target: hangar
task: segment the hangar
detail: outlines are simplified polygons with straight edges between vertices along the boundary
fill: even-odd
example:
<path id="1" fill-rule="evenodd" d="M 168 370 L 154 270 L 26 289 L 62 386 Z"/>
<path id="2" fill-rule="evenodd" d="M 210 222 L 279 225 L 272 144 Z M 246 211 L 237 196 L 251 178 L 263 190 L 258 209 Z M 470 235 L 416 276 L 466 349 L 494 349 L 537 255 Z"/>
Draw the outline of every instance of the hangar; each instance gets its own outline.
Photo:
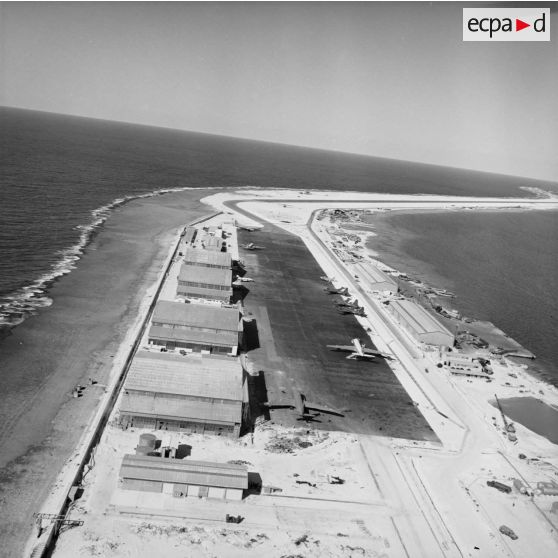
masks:
<path id="1" fill-rule="evenodd" d="M 394 294 L 398 292 L 398 286 L 395 280 L 375 266 L 370 263 L 356 263 L 353 269 L 359 280 L 364 287 L 372 291 L 387 292 Z"/>
<path id="2" fill-rule="evenodd" d="M 184 349 L 190 351 L 220 354 L 236 355 L 238 350 L 240 330 L 241 326 L 239 311 L 237 307 L 228 308 L 201 304 L 187 304 L 179 302 L 159 301 L 156 305 L 152 319 L 152 323 L 148 336 L 148 341 L 150 345 L 164 346 L 168 349 Z"/>
<path id="3" fill-rule="evenodd" d="M 397 321 L 413 338 L 422 343 L 439 346 L 453 347 L 455 339 L 454 335 L 428 312 L 421 306 L 409 300 L 394 300 L 389 302 L 387 307 Z"/>
<path id="4" fill-rule="evenodd" d="M 202 266 L 189 263 L 184 263 L 181 267 L 178 277 L 177 296 L 189 299 L 199 299 L 219 301 L 229 303 L 232 295 L 232 269 L 228 268 Z"/>
<path id="5" fill-rule="evenodd" d="M 140 351 L 133 360 L 125 382 L 120 408 L 120 423 L 125 427 L 132 427 L 234 436 L 239 436 L 243 415 L 243 403 L 247 401 L 247 388 L 243 381 L 242 367 L 237 359 L 196 355 L 187 356 Z"/>
<path id="6" fill-rule="evenodd" d="M 203 268 L 208 268 L 231 269 L 232 262 L 230 253 L 198 249 L 189 246 L 185 251 L 184 258 L 184 262 L 192 266 L 199 266 Z"/>
<path id="7" fill-rule="evenodd" d="M 176 497 L 213 498 L 231 500 L 242 500 L 243 494 L 248 487 L 248 473 L 245 465 L 199 461 L 195 461 L 187 459 L 169 459 L 153 456 L 126 454 L 123 459 L 119 475 L 124 489 L 171 494 Z"/>

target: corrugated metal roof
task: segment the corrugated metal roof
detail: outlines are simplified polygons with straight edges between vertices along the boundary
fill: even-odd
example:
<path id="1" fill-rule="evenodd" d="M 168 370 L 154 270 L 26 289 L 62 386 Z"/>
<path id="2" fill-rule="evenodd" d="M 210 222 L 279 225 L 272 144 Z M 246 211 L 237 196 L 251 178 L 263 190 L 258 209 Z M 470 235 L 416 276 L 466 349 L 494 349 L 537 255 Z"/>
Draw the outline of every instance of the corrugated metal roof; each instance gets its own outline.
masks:
<path id="1" fill-rule="evenodd" d="M 361 278 L 365 279 L 372 284 L 379 283 L 386 283 L 393 286 L 393 287 L 397 288 L 397 284 L 396 281 L 375 266 L 371 264 L 361 264 L 359 263 L 355 265 L 355 270 Z"/>
<path id="2" fill-rule="evenodd" d="M 228 346 L 233 347 L 238 345 L 238 332 L 223 331 L 213 332 L 175 328 L 171 328 L 160 326 L 151 326 L 148 337 L 150 339 L 208 345 Z"/>
<path id="3" fill-rule="evenodd" d="M 218 252 L 199 249 L 188 247 L 185 252 L 184 257 L 184 261 L 188 263 L 193 262 L 200 264 L 221 266 L 224 268 L 231 268 L 231 255 L 226 252 Z"/>
<path id="4" fill-rule="evenodd" d="M 120 478 L 147 480 L 158 482 L 176 483 L 227 488 L 248 489 L 248 475 L 247 468 L 242 465 L 197 461 L 171 459 L 149 456 L 126 454 L 123 459 L 120 471 Z"/>
<path id="5" fill-rule="evenodd" d="M 213 300 L 228 301 L 232 293 L 232 287 L 228 290 L 219 290 L 202 287 L 188 286 L 177 285 L 177 294 L 188 297 L 197 298 L 203 298 Z"/>
<path id="6" fill-rule="evenodd" d="M 152 353 L 145 351 L 141 351 L 136 354 L 131 364 L 125 384 L 125 389 L 202 397 L 209 397 L 242 401 L 242 368 L 237 359 L 224 360 L 194 355 L 183 356 L 167 355 L 167 353 Z"/>
<path id="7" fill-rule="evenodd" d="M 453 334 L 422 307 L 408 300 L 394 300 L 389 303 L 397 313 L 401 315 L 408 325 L 418 334 L 440 332 L 448 335 L 453 338 Z"/>
<path id="8" fill-rule="evenodd" d="M 237 308 L 225 308 L 214 306 L 199 304 L 187 304 L 179 302 L 164 301 L 160 300 L 156 305 L 153 316 L 152 322 L 181 325 L 203 328 L 212 328 L 216 330 L 231 331 L 237 332 L 240 316 Z"/>
<path id="9" fill-rule="evenodd" d="M 181 266 L 177 281 L 184 281 L 212 285 L 216 285 L 230 287 L 232 280 L 232 273 L 231 269 L 215 268 L 206 267 L 185 263 Z"/>
<path id="10" fill-rule="evenodd" d="M 242 411 L 242 401 L 228 401 L 224 403 L 218 403 L 209 401 L 174 398 L 165 393 L 155 397 L 151 395 L 125 392 L 120 405 L 120 413 L 125 414 L 162 419 L 198 422 L 206 422 L 233 425 L 241 423 Z"/>

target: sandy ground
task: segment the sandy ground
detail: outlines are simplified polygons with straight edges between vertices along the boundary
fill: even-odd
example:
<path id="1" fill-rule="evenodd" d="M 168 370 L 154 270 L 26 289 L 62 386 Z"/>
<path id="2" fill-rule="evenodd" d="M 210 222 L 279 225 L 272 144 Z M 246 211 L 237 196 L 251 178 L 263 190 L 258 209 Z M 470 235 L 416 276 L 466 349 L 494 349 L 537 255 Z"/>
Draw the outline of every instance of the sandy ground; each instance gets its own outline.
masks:
<path id="1" fill-rule="evenodd" d="M 1 433 L 0 522 L 1 555 L 11 557 L 21 555 L 26 538 L 33 528 L 33 513 L 39 510 L 63 465 L 74 455 L 76 447 L 104 395 L 104 389 L 133 340 L 126 339 L 149 302 L 147 295 L 156 283 L 179 226 L 210 210 L 198 201 L 203 192 L 197 191 L 175 197 L 153 198 L 134 201 L 115 211 L 92 242 L 75 270 L 58 281 L 49 292 L 55 303 L 13 330 L 13 335 L 2 342 L 2 374 L 15 378 L 12 384 L 4 383 L 4 389 L 14 389 L 8 407 L 2 409 L 11 419 L 4 421 Z M 83 397 L 74 400 L 70 394 L 77 383 L 86 386 Z M 89 386 L 89 376 L 98 380 L 97 386 Z"/>
<path id="2" fill-rule="evenodd" d="M 546 558 L 558 554 L 558 522 L 546 497 L 499 493 L 485 482 L 494 479 L 510 484 L 512 478 L 521 478 L 532 488 L 536 482 L 558 478 L 558 447 L 517 424 L 517 443 L 504 436 L 501 418 L 489 402 L 495 392 L 504 397 L 522 386 L 526 393 L 538 393 L 547 403 L 558 404 L 558 391 L 531 377 L 508 360 L 495 367 L 493 382 L 451 376 L 447 370 L 437 368 L 438 351 L 426 351 L 395 326 L 378 298 L 363 291 L 347 274 L 345 266 L 326 249 L 329 237 L 325 223 L 310 231 L 307 225 L 312 210 L 342 203 L 368 208 L 373 198 L 384 208 L 397 197 L 355 195 L 356 202 L 347 202 L 347 193 L 296 194 L 305 204 L 287 200 L 284 192 L 256 191 L 239 194 L 236 200 L 268 197 L 278 203 L 245 201 L 241 207 L 256 215 L 250 220 L 244 215 L 237 217 L 244 224 L 256 224 L 259 217 L 301 236 L 327 276 L 348 285 L 365 307 L 368 317 L 363 321 L 371 330 L 371 339 L 378 348 L 394 354 L 393 370 L 441 441 L 442 447 L 415 441 L 327 432 L 302 432 L 274 425 L 258 425 L 254 436 L 235 440 L 188 435 L 183 441 L 192 446 L 193 459 L 242 460 L 267 483 L 284 489 L 276 496 L 250 494 L 243 502 L 180 499 L 119 489 L 118 470 L 123 454 L 135 447 L 140 430 L 122 432 L 113 426 L 106 431 L 96 457 L 96 466 L 86 478 L 86 492 L 71 511 L 71 517 L 84 519 L 84 526 L 67 530 L 59 539 L 55 556 L 242 556 L 452 556 L 534 556 Z M 474 207 L 477 201 L 421 196 L 404 202 L 407 206 Z M 548 208 L 555 200 L 495 200 L 494 205 Z M 295 440 L 294 453 L 274 454 L 269 445 L 273 437 Z M 231 198 L 217 195 L 208 200 L 216 207 L 232 213 L 235 207 L 222 203 Z M 224 513 L 241 514 L 245 519 L 240 526 L 223 523 Z M 513 541 L 499 532 L 501 524 L 512 528 L 520 538 Z M 342 486 L 327 484 L 327 473 L 347 480 Z M 312 442 L 312 446 L 300 448 L 300 440 Z M 296 479 L 307 481 L 316 486 L 296 484 Z M 518 377 L 509 382 L 511 368 Z"/>
<path id="3" fill-rule="evenodd" d="M 518 442 L 506 440 L 500 415 L 489 403 L 495 392 L 500 397 L 535 394 L 548 404 L 558 406 L 558 390 L 526 373 L 524 367 L 505 358 L 495 369 L 493 382 L 456 377 L 434 367 L 439 360 L 439 354 L 424 352 L 419 346 L 411 347 L 414 340 L 389 326 L 389 317 L 371 297 L 365 305 L 370 317 L 368 321 L 373 333 L 370 337 L 379 348 L 394 349 L 397 356 L 396 372 L 444 444 L 442 452 L 409 449 L 404 442 L 398 459 L 419 500 L 423 500 L 421 507 L 440 517 L 460 550 L 474 547 L 494 549 L 488 555 L 531 555 L 550 556 L 557 551 L 556 527 L 558 523 L 554 514 L 549 514 L 549 497 L 522 498 L 518 503 L 518 494 L 502 495 L 486 486 L 486 481 L 495 478 L 511 484 L 513 478 L 524 478 L 533 489 L 536 482 L 558 479 L 558 452 L 556 446 L 520 425 L 516 425 Z M 332 260 L 325 257 L 317 238 L 322 237 L 322 244 L 330 243 L 327 223 L 316 223 L 317 236 L 308 233 L 307 225 L 311 210 L 326 207 L 327 203 L 286 201 L 285 196 L 276 203 L 249 201 L 239 206 L 290 231 L 300 234 L 322 266 L 326 275 L 336 278 L 340 285 L 350 283 L 350 277 L 343 273 L 343 266 L 332 264 Z M 475 207 L 476 203 L 440 198 L 427 201 L 422 197 L 414 206 L 421 209 L 431 205 L 438 208 Z M 540 205 L 498 201 L 500 207 L 556 208 L 556 200 L 548 200 Z M 501 523 L 517 529 L 520 540 L 512 542 L 497 531 Z M 362 208 L 389 207 L 384 203 L 369 204 L 350 202 L 344 199 L 342 204 Z M 400 337 L 399 343 L 389 342 L 390 337 Z M 222 204 L 218 197 L 214 199 L 216 207 Z M 520 452 L 528 456 L 526 460 L 519 459 Z M 434 514 L 429 523 L 437 524 Z M 355 195 L 355 199 L 364 199 L 368 197 Z M 309 200 L 312 196 L 299 196 Z"/>
<path id="4" fill-rule="evenodd" d="M 110 548 L 112 556 L 183 556 L 182 544 L 189 543 L 189 556 L 278 556 L 299 553 L 304 556 L 400 556 L 403 551 L 388 513 L 397 513 L 381 494 L 371 473 L 358 437 L 340 433 L 327 433 L 305 428 L 290 429 L 263 424 L 255 430 L 254 436 L 236 440 L 197 435 L 165 434 L 173 446 L 185 442 L 192 447 L 191 458 L 201 460 L 241 460 L 248 464 L 249 471 L 260 472 L 263 485 L 281 487 L 283 492 L 273 496 L 251 495 L 241 502 L 183 499 L 120 489 L 118 483 L 118 472 L 123 452 L 133 452 L 141 430 L 121 432 L 116 426 L 108 430 L 96 456 L 97 465 L 86 479 L 84 497 L 72 510 L 71 517 L 86 519 L 84 528 L 75 528 L 64 533 L 57 546 L 56 556 L 101 556 Z M 224 523 L 226 513 L 244 516 L 244 522 L 238 526 Z M 292 444 L 292 453 L 269 451 L 279 443 Z M 345 484 L 329 484 L 328 475 L 343 479 Z M 304 448 L 299 445 L 302 440 L 312 445 Z M 297 480 L 312 484 L 297 484 Z M 295 543 L 306 536 L 305 542 Z"/>

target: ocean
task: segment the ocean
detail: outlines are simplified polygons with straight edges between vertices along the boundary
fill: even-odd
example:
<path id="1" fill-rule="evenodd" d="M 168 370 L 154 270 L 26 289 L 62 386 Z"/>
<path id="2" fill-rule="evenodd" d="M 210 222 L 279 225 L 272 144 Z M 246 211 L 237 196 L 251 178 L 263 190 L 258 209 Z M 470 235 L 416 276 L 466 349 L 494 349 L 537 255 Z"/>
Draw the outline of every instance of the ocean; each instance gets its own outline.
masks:
<path id="1" fill-rule="evenodd" d="M 0 182 L 3 209 L 0 215 L 0 325 L 14 325 L 52 303 L 48 296 L 48 286 L 58 277 L 71 271 L 96 230 L 115 207 L 131 198 L 150 195 L 154 192 L 185 188 L 258 186 L 264 188 L 329 189 L 365 192 L 421 193 L 490 196 L 530 196 L 522 187 L 548 188 L 548 184 L 537 181 L 441 167 L 187 132 L 9 108 L 0 108 L 0 133 L 1 158 Z"/>
<path id="2" fill-rule="evenodd" d="M 526 187 L 558 190 L 558 185 L 528 179 L 224 137 L 9 108 L 0 108 L 1 184 L 3 210 L 0 214 L 0 326 L 14 326 L 52 303 L 47 290 L 56 278 L 74 269 L 95 232 L 114 208 L 130 199 L 183 188 L 236 187 L 286 188 L 415 194 L 419 193 L 488 196 L 531 196 Z M 517 330 L 510 308 L 527 306 L 547 317 L 550 299 L 556 290 L 556 259 L 553 255 L 557 241 L 554 214 L 515 213 L 511 218 L 488 217 L 484 214 L 438 215 L 433 219 L 410 215 L 397 222 L 408 232 L 407 245 L 398 249 L 435 268 L 445 281 L 455 283 L 469 312 L 480 316 L 489 307 L 491 317 L 499 327 Z M 536 353 L 556 321 L 532 318 L 517 337 Z M 526 286 L 522 293 L 512 290 L 524 281 L 538 284 L 536 302 Z M 540 354 L 547 354 L 549 344 L 546 340 Z M 476 285 L 483 285 L 474 296 L 470 290 Z"/>
<path id="3" fill-rule="evenodd" d="M 558 296 L 558 211 L 523 211 L 511 210 L 507 211 L 464 211 L 458 212 L 390 213 L 370 218 L 376 224 L 378 236 L 370 238 L 367 244 L 388 265 L 439 288 L 444 288 L 458 295 L 450 303 L 465 316 L 490 321 L 537 356 L 535 363 L 529 362 L 529 368 L 545 380 L 558 386 Z"/>

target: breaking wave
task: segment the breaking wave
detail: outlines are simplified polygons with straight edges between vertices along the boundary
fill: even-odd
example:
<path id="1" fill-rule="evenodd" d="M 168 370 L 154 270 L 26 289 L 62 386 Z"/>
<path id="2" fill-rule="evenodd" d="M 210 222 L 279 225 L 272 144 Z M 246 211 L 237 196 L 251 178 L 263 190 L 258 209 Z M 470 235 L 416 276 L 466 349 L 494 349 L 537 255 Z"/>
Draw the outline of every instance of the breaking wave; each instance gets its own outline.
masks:
<path id="1" fill-rule="evenodd" d="M 89 223 L 75 227 L 80 232 L 78 242 L 66 249 L 57 252 L 58 260 L 52 265 L 50 270 L 37 278 L 29 285 L 24 286 L 15 291 L 0 297 L 0 328 L 4 329 L 14 327 L 20 324 L 28 317 L 36 314 L 42 308 L 50 306 L 53 301 L 47 295 L 48 288 L 59 278 L 71 272 L 76 266 L 87 246 L 114 209 L 136 199 L 147 198 L 175 192 L 199 189 L 191 187 L 159 189 L 148 193 L 120 197 L 105 205 L 91 211 L 91 219 Z"/>

